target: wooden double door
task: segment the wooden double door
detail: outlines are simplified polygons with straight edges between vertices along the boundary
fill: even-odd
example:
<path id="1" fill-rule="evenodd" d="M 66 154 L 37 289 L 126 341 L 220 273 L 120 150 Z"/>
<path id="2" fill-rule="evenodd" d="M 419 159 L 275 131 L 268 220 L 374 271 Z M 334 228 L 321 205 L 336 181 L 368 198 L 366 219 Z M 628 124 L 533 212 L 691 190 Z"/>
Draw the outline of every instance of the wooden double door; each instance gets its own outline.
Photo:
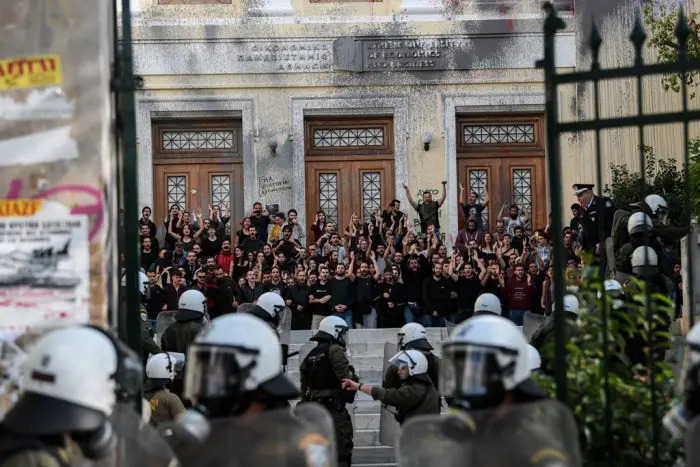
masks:
<path id="1" fill-rule="evenodd" d="M 547 224 L 547 211 L 546 188 L 544 165 L 544 157 L 531 157 L 517 156 L 507 157 L 495 155 L 468 154 L 470 156 L 458 159 L 459 181 L 464 187 L 467 197 L 470 191 L 475 191 L 481 199 L 487 190 L 490 199 L 488 207 L 482 213 L 483 223 L 490 231 L 494 231 L 499 212 L 504 203 L 516 204 L 520 209 L 529 213 L 531 219 L 531 230 L 542 228 Z M 460 208 L 459 217 L 459 227 L 463 228 L 466 220 Z M 509 210 L 507 206 L 502 214 L 507 217 Z"/>
<path id="2" fill-rule="evenodd" d="M 380 160 L 365 158 L 354 160 L 336 160 L 320 161 L 306 159 L 306 187 L 308 240 L 312 240 L 311 227 L 318 210 L 323 210 L 329 220 L 336 224 L 340 233 L 350 224 L 352 213 L 357 213 L 364 222 L 368 222 L 373 210 L 383 211 L 395 195 L 393 160 L 388 159 Z"/>
<path id="3" fill-rule="evenodd" d="M 154 221 L 161 222 L 167 216 L 169 209 L 175 205 L 186 211 L 196 212 L 199 207 L 207 217 L 209 205 L 218 205 L 223 212 L 228 211 L 234 220 L 239 217 L 238 206 L 242 205 L 243 187 L 241 164 L 233 163 L 191 163 L 186 164 L 163 164 L 154 166 L 154 195 L 155 204 Z"/>

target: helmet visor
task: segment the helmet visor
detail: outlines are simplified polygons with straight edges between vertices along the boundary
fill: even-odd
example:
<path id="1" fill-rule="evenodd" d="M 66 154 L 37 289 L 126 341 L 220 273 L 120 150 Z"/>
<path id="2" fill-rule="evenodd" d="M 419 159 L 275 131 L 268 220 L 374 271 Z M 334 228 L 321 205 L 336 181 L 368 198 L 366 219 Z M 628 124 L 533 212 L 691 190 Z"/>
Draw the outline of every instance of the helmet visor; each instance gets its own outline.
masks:
<path id="1" fill-rule="evenodd" d="M 346 348 L 349 346 L 350 342 L 350 335 L 349 328 L 346 328 L 346 327 L 341 329 L 338 335 L 338 341 L 343 344 Z"/>
<path id="2" fill-rule="evenodd" d="M 669 215 L 669 211 L 665 208 L 661 207 L 659 207 L 656 214 L 657 219 L 663 224 L 667 224 L 668 219 Z"/>
<path id="3" fill-rule="evenodd" d="M 250 349 L 192 345 L 189 350 L 187 358 L 184 397 L 188 399 L 220 398 L 235 396 L 241 393 L 245 381 L 248 377 L 256 359 L 257 351 Z"/>
<path id="4" fill-rule="evenodd" d="M 409 354 L 403 351 L 401 351 L 389 359 L 389 363 L 394 366 L 400 369 L 406 367 L 410 368 L 415 366 L 416 362 L 412 360 Z"/>
<path id="5" fill-rule="evenodd" d="M 447 346 L 443 351 L 443 359 L 440 365 L 440 387 L 446 397 L 472 397 L 485 396 L 497 388 L 502 387 L 503 371 L 498 363 L 497 352 L 504 352 L 493 348 L 474 346 Z"/>

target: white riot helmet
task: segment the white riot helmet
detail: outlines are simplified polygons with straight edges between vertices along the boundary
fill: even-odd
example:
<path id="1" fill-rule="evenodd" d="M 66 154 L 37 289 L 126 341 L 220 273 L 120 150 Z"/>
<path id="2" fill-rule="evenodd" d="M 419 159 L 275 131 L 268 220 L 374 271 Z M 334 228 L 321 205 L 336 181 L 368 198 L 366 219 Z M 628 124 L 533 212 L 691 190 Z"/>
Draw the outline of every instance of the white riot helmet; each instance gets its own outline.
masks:
<path id="1" fill-rule="evenodd" d="M 399 369 L 406 367 L 408 370 L 408 375 L 413 377 L 421 375 L 426 375 L 428 370 L 428 364 L 427 359 L 423 353 L 417 350 L 410 349 L 408 350 L 403 350 L 394 355 L 388 362 Z"/>
<path id="2" fill-rule="evenodd" d="M 631 259 L 631 263 L 633 274 L 642 277 L 652 277 L 658 273 L 658 256 L 652 247 L 640 246 L 633 251 Z"/>
<path id="3" fill-rule="evenodd" d="M 627 225 L 628 234 L 630 235 L 639 234 L 643 232 L 646 224 L 646 228 L 647 232 L 653 232 L 653 223 L 650 217 L 646 213 L 639 211 L 641 212 L 636 212 L 630 215 Z"/>
<path id="4" fill-rule="evenodd" d="M 693 327 L 689 331 L 686 336 L 686 344 L 689 350 L 689 356 L 690 366 L 700 362 L 700 323 L 695 323 Z"/>
<path id="5" fill-rule="evenodd" d="M 212 417 L 230 416 L 245 411 L 252 401 L 253 393 L 262 394 L 277 401 L 294 399 L 299 396 L 298 390 L 285 376 L 282 371 L 282 358 L 279 339 L 267 323 L 250 314 L 237 314 L 226 314 L 212 320 L 210 327 L 199 333 L 189 348 L 185 373 L 185 386 L 184 397 L 196 400 L 199 408 Z"/>
<path id="6" fill-rule="evenodd" d="M 143 272 L 139 271 L 138 285 L 139 291 L 142 296 L 142 301 L 149 298 L 150 294 L 150 283 L 147 275 Z M 122 276 L 121 282 L 121 286 L 126 287 L 126 274 Z"/>
<path id="7" fill-rule="evenodd" d="M 528 344 L 529 370 L 531 373 L 540 370 L 541 366 L 541 356 L 538 350 L 532 345 Z"/>
<path id="8" fill-rule="evenodd" d="M 429 343 L 427 339 L 427 331 L 423 326 L 417 323 L 408 323 L 402 327 L 397 334 L 397 343 L 400 349 L 410 349 L 433 350 L 433 348 Z"/>
<path id="9" fill-rule="evenodd" d="M 2 424 L 13 433 L 21 435 L 44 436 L 72 433 L 91 434 L 76 439 L 84 456 L 98 460 L 112 450 L 116 444 L 116 437 L 108 420 L 116 405 L 117 376 L 120 367 L 118 351 L 114 343 L 104 331 L 88 326 L 73 326 L 52 331 L 40 338 L 29 352 L 24 370 L 23 395 L 7 414 Z"/>
<path id="10" fill-rule="evenodd" d="M 284 300 L 278 293 L 270 292 L 266 292 L 259 297 L 256 303 L 269 317 L 258 316 L 276 325 L 279 321 L 281 315 L 287 307 Z"/>
<path id="11" fill-rule="evenodd" d="M 319 338 L 323 339 L 326 335 L 344 346 L 347 346 L 348 342 L 349 327 L 344 319 L 337 316 L 327 316 L 319 323 L 318 333 L 311 339 L 315 340 Z"/>
<path id="12" fill-rule="evenodd" d="M 492 408 L 500 404 L 508 391 L 516 391 L 539 393 L 532 384 L 525 385 L 530 373 L 528 343 L 519 327 L 510 321 L 499 316 L 486 314 L 472 317 L 455 327 L 443 349 L 442 360 L 440 366 L 440 390 L 451 405 L 464 406 L 468 409 L 483 409 Z"/>
<path id="13" fill-rule="evenodd" d="M 490 314 L 500 315 L 502 314 L 501 303 L 499 299 L 496 295 L 489 293 L 483 293 L 476 299 L 474 308 L 475 314 L 492 313 Z"/>
<path id="14" fill-rule="evenodd" d="M 147 378 L 155 380 L 165 380 L 172 381 L 175 376 L 175 363 L 167 352 L 160 353 L 153 356 L 149 359 L 146 365 L 146 374 Z"/>
<path id="15" fill-rule="evenodd" d="M 569 294 L 563 297 L 563 308 L 565 312 L 578 316 L 580 311 L 580 306 L 577 296 Z M 555 305 L 552 305 L 553 310 L 556 308 Z"/>
<path id="16" fill-rule="evenodd" d="M 662 197 L 655 194 L 645 196 L 644 201 L 646 205 L 647 205 L 652 216 L 658 219 L 663 223 L 667 222 L 668 213 L 669 209 L 666 200 Z"/>
<path id="17" fill-rule="evenodd" d="M 604 281 L 604 287 L 607 294 L 614 296 L 618 296 L 622 294 L 623 290 L 621 285 L 618 281 L 613 279 L 609 279 Z"/>
<path id="18" fill-rule="evenodd" d="M 197 290 L 187 290 L 180 296 L 178 304 L 178 312 L 183 315 L 193 318 L 203 317 L 206 311 L 207 300 L 203 293 Z"/>

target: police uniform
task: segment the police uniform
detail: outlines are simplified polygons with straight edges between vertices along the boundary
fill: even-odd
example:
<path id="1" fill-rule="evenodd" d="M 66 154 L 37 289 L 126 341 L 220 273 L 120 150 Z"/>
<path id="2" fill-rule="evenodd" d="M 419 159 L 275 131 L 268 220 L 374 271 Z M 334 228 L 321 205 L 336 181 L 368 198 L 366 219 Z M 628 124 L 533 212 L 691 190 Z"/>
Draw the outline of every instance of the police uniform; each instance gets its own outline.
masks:
<path id="1" fill-rule="evenodd" d="M 399 424 L 403 424 L 408 418 L 418 415 L 433 414 L 439 414 L 441 407 L 441 399 L 439 393 L 426 374 L 421 374 L 402 381 L 398 388 L 394 388 L 372 387 L 371 394 L 374 400 L 378 400 L 387 405 L 396 407 L 397 411 L 396 415 L 396 419 Z"/>
<path id="2" fill-rule="evenodd" d="M 434 355 L 432 352 L 421 349 L 416 349 L 422 351 L 428 362 L 428 369 L 427 374 L 434 386 L 438 389 L 439 373 L 439 368 L 440 358 Z M 390 365 L 387 369 L 382 386 L 384 388 L 397 388 L 401 386 L 402 382 L 399 376 L 398 369 L 395 365 Z M 411 348 L 410 343 L 404 348 L 408 349 Z"/>
<path id="3" fill-rule="evenodd" d="M 158 388 L 160 389 L 144 390 L 144 397 L 150 402 L 151 416 L 150 421 L 152 425 L 156 426 L 166 422 L 173 421 L 186 410 L 182 402 L 178 396 L 172 393 L 166 388 Z"/>
<path id="4" fill-rule="evenodd" d="M 145 363 L 149 354 L 156 354 L 161 353 L 160 347 L 154 342 L 153 335 L 148 318 L 145 307 L 142 306 L 141 311 L 141 335 L 142 357 L 142 362 Z"/>
<path id="5" fill-rule="evenodd" d="M 587 206 L 582 206 L 584 209 L 580 222 L 582 232 L 581 241 L 583 250 L 588 253 L 595 253 L 597 244 L 601 244 L 600 249 L 601 253 L 604 251 L 603 244 L 606 238 L 611 235 L 614 212 L 612 201 L 610 198 L 594 195 Z M 594 188 L 594 184 L 573 184 L 574 193 L 578 195 Z M 604 222 L 604 236 L 600 239 L 599 226 L 599 222 Z"/>
<path id="6" fill-rule="evenodd" d="M 318 345 L 308 355 L 301 364 L 300 368 L 302 400 L 320 403 L 330 412 L 335 425 L 339 467 L 350 467 L 353 447 L 353 428 L 351 419 L 346 407 L 349 393 L 354 400 L 354 394 L 342 390 L 341 383 L 343 379 L 354 377 L 343 347 L 335 342 L 318 337 Z"/>
<path id="7" fill-rule="evenodd" d="M 555 354 L 555 323 L 554 314 L 550 314 L 543 324 L 535 330 L 530 339 L 530 344 L 539 351 L 542 359 L 541 366 L 541 370 L 546 374 L 553 374 L 553 370 L 552 365 Z M 575 335 L 579 329 L 574 316 L 567 311 L 564 330 L 565 332 L 565 342 L 569 341 L 571 337 Z"/>
<path id="8" fill-rule="evenodd" d="M 36 437 L 24 436 L 12 434 L 0 425 L 0 467 L 69 467 L 71 460 L 71 450 L 69 445 L 63 444 L 63 441 L 59 435 L 53 439 L 49 438 L 44 439 Z"/>

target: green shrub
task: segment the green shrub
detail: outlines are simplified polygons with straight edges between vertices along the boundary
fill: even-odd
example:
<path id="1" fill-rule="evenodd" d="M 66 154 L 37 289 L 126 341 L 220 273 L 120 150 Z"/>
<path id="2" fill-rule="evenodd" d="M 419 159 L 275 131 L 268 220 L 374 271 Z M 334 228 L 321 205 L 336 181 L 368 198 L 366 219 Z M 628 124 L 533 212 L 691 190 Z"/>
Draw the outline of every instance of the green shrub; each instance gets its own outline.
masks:
<path id="1" fill-rule="evenodd" d="M 674 383 L 671 364 L 657 361 L 655 368 L 656 408 L 652 408 L 649 367 L 645 363 L 632 366 L 625 354 L 625 341 L 622 336 L 637 331 L 646 340 L 651 333 L 661 341 L 668 342 L 669 334 L 660 330 L 652 324 L 673 316 L 673 306 L 669 299 L 659 294 L 652 294 L 648 307 L 645 296 L 645 284 L 633 279 L 626 289 L 628 296 L 623 315 L 616 319 L 608 319 L 609 379 L 613 442 L 615 449 L 615 465 L 645 467 L 654 465 L 652 450 L 653 443 L 652 420 L 657 419 L 661 437 L 658 444 L 660 465 L 670 466 L 683 457 L 681 443 L 672 440 L 661 424 L 662 417 L 674 403 Z M 601 308 L 598 296 L 601 284 L 590 271 L 586 271 L 586 280 L 580 282 L 578 296 L 582 311 L 579 317 L 580 332 L 567 342 L 567 374 L 569 401 L 580 431 L 582 455 L 586 466 L 601 467 L 609 465 L 608 439 L 605 428 L 605 416 L 606 398 L 604 388 L 603 330 Z M 551 378 L 542 375 L 534 377 L 543 388 L 555 398 L 555 385 Z M 544 348 L 543 359 L 550 359 L 554 356 Z M 650 322 L 647 318 L 649 309 L 653 310 L 655 318 Z M 608 302 L 608 317 L 613 312 Z"/>

